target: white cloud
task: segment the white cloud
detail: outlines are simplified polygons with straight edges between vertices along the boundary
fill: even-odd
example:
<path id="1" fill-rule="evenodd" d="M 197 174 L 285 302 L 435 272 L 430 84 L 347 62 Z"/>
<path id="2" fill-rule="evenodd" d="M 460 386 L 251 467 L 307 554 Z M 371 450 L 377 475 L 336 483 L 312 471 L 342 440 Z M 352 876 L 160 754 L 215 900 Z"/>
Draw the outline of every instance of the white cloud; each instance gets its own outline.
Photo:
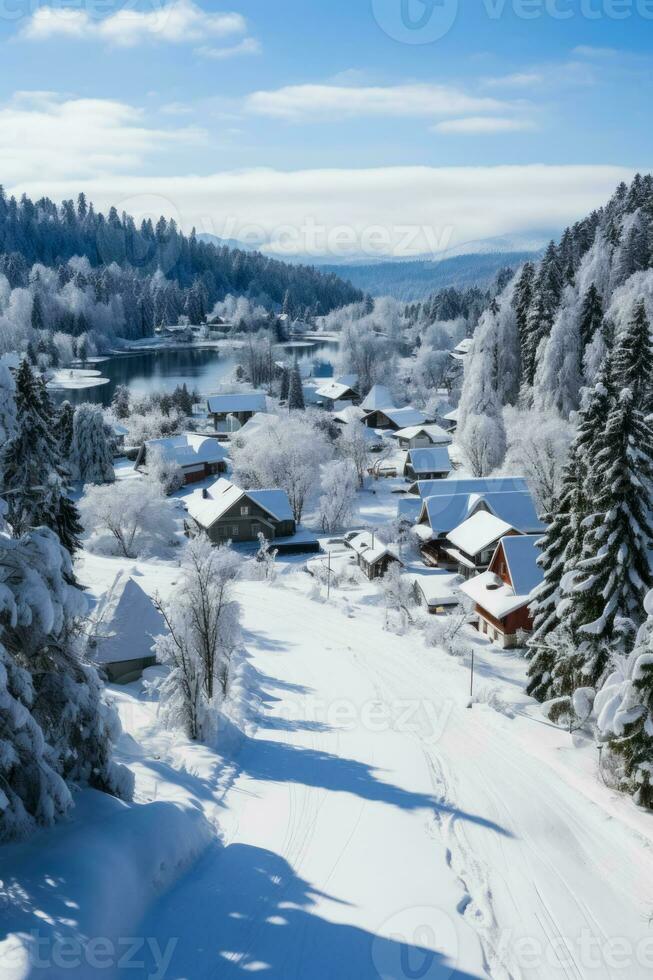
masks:
<path id="1" fill-rule="evenodd" d="M 503 111 L 511 108 L 508 103 L 489 98 L 471 96 L 453 87 L 434 84 L 408 84 L 392 86 L 367 86 L 316 84 L 305 84 L 268 91 L 256 91 L 245 99 L 245 108 L 252 113 L 294 121 L 323 121 L 326 116 L 339 119 L 367 116 L 398 117 L 422 117 L 445 116 L 469 112 L 477 113 Z"/>
<path id="2" fill-rule="evenodd" d="M 86 10 L 47 6 L 39 7 L 27 22 L 20 35 L 24 39 L 36 41 L 58 38 L 103 40 L 116 46 L 130 47 L 146 41 L 173 43 L 195 43 L 205 41 L 209 38 L 223 38 L 245 33 L 246 23 L 242 15 L 235 13 L 207 13 L 191 0 L 172 0 L 159 8 L 144 12 L 128 9 L 122 9 L 101 19 L 90 16 Z"/>
<path id="3" fill-rule="evenodd" d="M 608 47 L 597 47 L 586 45 L 581 45 L 574 48 L 572 52 L 575 55 L 580 57 L 595 58 L 611 58 L 621 54 L 617 49 Z"/>
<path id="4" fill-rule="evenodd" d="M 210 59 L 217 60 L 225 60 L 244 55 L 259 55 L 262 51 L 262 47 L 260 41 L 252 37 L 246 37 L 236 44 L 230 46 L 220 47 L 211 47 L 203 46 L 197 49 L 199 54 Z"/>
<path id="5" fill-rule="evenodd" d="M 502 117 L 469 117 L 443 121 L 432 127 L 433 131 L 448 134 L 490 134 L 532 130 L 536 127 L 532 121 L 524 119 L 514 119 Z"/>
<path id="6" fill-rule="evenodd" d="M 14 177 L 13 192 L 62 198 L 74 196 L 82 189 L 101 209 L 129 200 L 131 210 L 151 212 L 150 197 L 156 195 L 158 211 L 174 214 L 186 230 L 196 227 L 223 237 L 276 242 L 279 252 L 342 252 L 343 228 L 346 232 L 347 250 L 370 251 L 369 243 L 378 243 L 378 251 L 404 255 L 435 252 L 485 238 L 562 227 L 604 204 L 620 181 L 632 178 L 633 169 L 614 166 L 557 166 L 535 165 L 486 167 L 406 167 L 363 169 L 323 169 L 282 172 L 268 169 L 221 173 L 205 176 L 153 177 L 114 176 L 91 180 L 56 181 L 50 168 L 44 167 L 28 181 Z"/>
<path id="7" fill-rule="evenodd" d="M 53 180 L 68 178 L 85 178 L 139 169 L 152 155 L 170 150 L 171 146 L 204 143 L 207 134 L 194 127 L 172 130 L 156 128 L 146 125 L 142 110 L 115 100 L 64 98 L 52 92 L 19 92 L 8 103 L 0 104 L 0 169 L 6 182 L 35 179 L 46 172 Z"/>
<path id="8" fill-rule="evenodd" d="M 485 86 L 491 88 L 519 88 L 535 86 L 540 84 L 544 81 L 544 77 L 541 73 L 533 71 L 534 72 L 519 72 L 498 77 L 492 77 L 484 80 Z"/>

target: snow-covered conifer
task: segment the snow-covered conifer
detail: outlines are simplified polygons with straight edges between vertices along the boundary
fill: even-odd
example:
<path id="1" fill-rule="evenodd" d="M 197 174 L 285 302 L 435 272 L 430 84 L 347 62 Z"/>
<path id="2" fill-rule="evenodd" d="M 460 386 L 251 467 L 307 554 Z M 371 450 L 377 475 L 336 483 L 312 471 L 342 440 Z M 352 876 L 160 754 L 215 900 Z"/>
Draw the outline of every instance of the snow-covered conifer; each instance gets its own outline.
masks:
<path id="1" fill-rule="evenodd" d="M 288 397 L 288 409 L 303 410 L 305 405 L 302 382 L 299 367 L 296 361 L 290 374 Z"/>
<path id="2" fill-rule="evenodd" d="M 111 483 L 115 478 L 113 463 L 113 456 L 105 427 L 103 412 L 99 406 L 87 403 L 77 406 L 74 416 L 71 459 L 75 478 L 83 483 Z"/>

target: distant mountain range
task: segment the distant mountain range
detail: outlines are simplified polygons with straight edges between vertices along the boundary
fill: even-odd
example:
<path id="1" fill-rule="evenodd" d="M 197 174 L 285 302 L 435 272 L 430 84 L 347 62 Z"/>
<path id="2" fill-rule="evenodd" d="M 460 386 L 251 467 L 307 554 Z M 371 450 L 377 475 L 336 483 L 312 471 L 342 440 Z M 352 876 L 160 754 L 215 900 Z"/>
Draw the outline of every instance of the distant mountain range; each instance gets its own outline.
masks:
<path id="1" fill-rule="evenodd" d="M 374 296 L 389 295 L 408 302 L 423 299 L 435 291 L 449 286 L 463 288 L 475 285 L 483 287 L 491 283 L 499 270 L 507 266 L 516 267 L 528 259 L 539 258 L 549 240 L 559 237 L 559 232 L 551 229 L 540 229 L 525 234 L 519 233 L 468 242 L 445 251 L 437 258 L 424 255 L 408 259 L 396 257 L 372 257 L 368 255 L 326 256 L 285 256 L 284 261 L 316 266 L 323 272 L 332 272 L 349 281 L 356 287 Z M 265 253 L 265 241 L 254 246 L 232 239 L 222 239 L 207 233 L 197 235 L 201 240 L 247 251 L 261 250 Z"/>

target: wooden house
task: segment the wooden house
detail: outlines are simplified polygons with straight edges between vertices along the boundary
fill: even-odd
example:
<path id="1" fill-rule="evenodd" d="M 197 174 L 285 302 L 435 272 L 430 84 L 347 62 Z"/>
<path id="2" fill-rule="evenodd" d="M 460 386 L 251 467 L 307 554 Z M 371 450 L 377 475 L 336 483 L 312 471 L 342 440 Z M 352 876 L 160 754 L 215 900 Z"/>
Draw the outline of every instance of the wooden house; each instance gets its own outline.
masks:
<path id="1" fill-rule="evenodd" d="M 406 479 L 412 482 L 420 480 L 437 480 L 444 479 L 449 476 L 452 466 L 447 446 L 433 446 L 428 448 L 412 449 L 408 451 L 404 466 L 403 474 Z"/>
<path id="2" fill-rule="evenodd" d="M 373 410 L 367 414 L 363 420 L 365 425 L 375 429 L 390 430 L 396 432 L 404 428 L 423 424 L 427 422 L 426 416 L 419 411 L 409 406 L 402 408 L 389 407 Z"/>
<path id="3" fill-rule="evenodd" d="M 506 536 L 520 534 L 512 526 L 487 510 L 479 510 L 446 536 L 446 543 L 443 550 L 450 560 L 451 564 L 465 579 L 487 569 L 499 541 Z"/>
<path id="4" fill-rule="evenodd" d="M 536 561 L 541 552 L 537 547 L 538 535 L 523 535 L 503 538 L 498 544 L 487 571 L 471 579 L 460 586 L 461 591 L 474 601 L 479 631 L 503 648 L 510 648 L 518 645 L 520 632 L 530 632 L 532 628 L 532 618 L 529 608 L 533 592 L 542 581 L 544 573 Z"/>
<path id="5" fill-rule="evenodd" d="M 207 410 L 216 431 L 222 428 L 228 430 L 232 428 L 237 429 L 258 413 L 267 413 L 267 399 L 264 392 L 252 391 L 227 394 L 214 395 L 207 398 Z"/>
<path id="6" fill-rule="evenodd" d="M 445 446 L 452 444 L 452 436 L 439 425 L 426 423 L 421 425 L 409 426 L 394 432 L 394 436 L 397 440 L 401 449 L 406 450 L 421 448 L 428 448 L 435 445 Z"/>
<path id="7" fill-rule="evenodd" d="M 147 468 L 148 454 L 159 453 L 166 461 L 178 465 L 182 471 L 186 485 L 201 481 L 210 476 L 226 472 L 227 453 L 224 447 L 214 438 L 196 433 L 187 432 L 173 437 L 147 440 L 140 449 L 134 467 L 138 470 Z"/>
<path id="8" fill-rule="evenodd" d="M 278 489 L 243 490 L 223 477 L 207 489 L 197 490 L 184 500 L 189 515 L 195 526 L 206 533 L 214 544 L 223 544 L 229 541 L 238 542 L 256 541 L 260 532 L 269 540 L 289 537 L 295 534 L 296 524 L 286 491 Z"/>
<path id="9" fill-rule="evenodd" d="M 384 576 L 391 564 L 398 564 L 403 567 L 403 563 L 394 550 L 380 542 L 373 532 L 364 531 L 357 534 L 346 535 L 346 544 L 356 553 L 358 566 L 370 580 Z"/>

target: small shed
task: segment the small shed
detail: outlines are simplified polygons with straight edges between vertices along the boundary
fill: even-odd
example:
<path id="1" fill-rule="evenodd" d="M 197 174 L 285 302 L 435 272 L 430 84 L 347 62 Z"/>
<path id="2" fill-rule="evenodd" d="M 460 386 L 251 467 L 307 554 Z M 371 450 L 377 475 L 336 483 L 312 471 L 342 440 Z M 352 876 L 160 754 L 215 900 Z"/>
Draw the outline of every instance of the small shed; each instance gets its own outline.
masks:
<path id="1" fill-rule="evenodd" d="M 452 441 L 452 436 L 440 426 L 433 423 L 405 427 L 395 432 L 394 436 L 398 441 L 400 448 L 406 450 L 421 448 L 427 448 L 434 445 L 450 445 Z"/>
<path id="2" fill-rule="evenodd" d="M 383 544 L 373 532 L 364 531 L 357 534 L 346 536 L 346 543 L 356 554 L 359 567 L 370 580 L 384 576 L 391 564 L 398 564 L 403 567 L 403 563 L 393 548 Z"/>
<path id="3" fill-rule="evenodd" d="M 403 474 L 407 480 L 413 482 L 417 480 L 441 480 L 449 476 L 452 466 L 447 446 L 433 446 L 429 448 L 409 449 L 405 462 Z"/>
<path id="4" fill-rule="evenodd" d="M 156 608 L 152 599 L 133 576 L 122 570 L 116 577 L 111 587 L 99 601 L 92 618 L 92 628 L 89 646 L 90 658 L 104 672 L 111 683 L 125 684 L 139 678 L 145 668 L 156 664 L 156 658 L 152 649 L 155 636 L 166 633 L 166 625 L 162 615 Z"/>
<path id="5" fill-rule="evenodd" d="M 377 429 L 387 429 L 396 432 L 406 427 L 424 424 L 427 420 L 425 415 L 417 409 L 408 406 L 403 408 L 397 408 L 389 407 L 373 410 L 366 415 L 363 421 L 369 427 Z"/>
<path id="6" fill-rule="evenodd" d="M 519 631 L 528 632 L 532 630 L 532 618 L 529 608 L 534 591 L 543 581 L 543 569 L 536 563 L 541 551 L 537 548 L 538 535 L 521 535 L 502 538 L 497 546 L 487 571 L 471 579 L 460 586 L 461 591 L 474 601 L 479 631 L 504 648 L 511 648 L 518 644 Z"/>

